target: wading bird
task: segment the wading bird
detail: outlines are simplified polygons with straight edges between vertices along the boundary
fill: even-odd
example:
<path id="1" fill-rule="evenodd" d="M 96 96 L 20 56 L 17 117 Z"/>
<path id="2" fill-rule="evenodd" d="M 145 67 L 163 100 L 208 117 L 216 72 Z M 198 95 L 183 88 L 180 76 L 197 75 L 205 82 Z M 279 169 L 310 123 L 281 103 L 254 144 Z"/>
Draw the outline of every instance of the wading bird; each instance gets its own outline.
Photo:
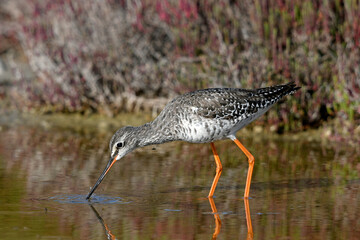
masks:
<path id="1" fill-rule="evenodd" d="M 127 154 L 137 148 L 145 146 L 179 140 L 194 143 L 210 143 L 217 167 L 216 168 L 216 173 L 208 196 L 210 199 L 213 195 L 222 171 L 222 166 L 213 142 L 219 140 L 229 138 L 242 150 L 247 157 L 249 165 L 244 195 L 244 198 L 248 198 L 250 189 L 251 180 L 254 164 L 254 158 L 250 152 L 245 148 L 235 136 L 236 132 L 250 123 L 262 115 L 273 105 L 285 96 L 296 92 L 299 88 L 292 82 L 287 84 L 251 90 L 246 89 L 230 88 L 215 88 L 199 90 L 181 95 L 177 97 L 167 104 L 157 118 L 150 122 L 138 127 L 128 126 L 121 128 L 115 132 L 111 139 L 109 144 L 111 155 L 107 165 L 86 198 L 89 199 L 115 162 L 119 160 Z"/>

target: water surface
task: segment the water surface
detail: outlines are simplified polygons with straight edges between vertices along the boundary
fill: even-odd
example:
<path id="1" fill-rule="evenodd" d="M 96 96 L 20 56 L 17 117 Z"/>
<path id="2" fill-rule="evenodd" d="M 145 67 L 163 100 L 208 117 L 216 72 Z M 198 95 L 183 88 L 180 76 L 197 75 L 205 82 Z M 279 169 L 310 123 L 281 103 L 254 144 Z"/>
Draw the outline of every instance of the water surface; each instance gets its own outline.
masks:
<path id="1" fill-rule="evenodd" d="M 248 164 L 245 156 L 231 140 L 218 142 L 216 146 L 224 167 L 213 201 L 206 198 L 210 188 L 216 168 L 209 144 L 194 144 L 175 142 L 157 146 L 151 146 L 135 151 L 116 163 L 99 187 L 90 203 L 84 199 L 107 163 L 108 157 L 108 142 L 115 127 L 99 128 L 97 124 L 88 124 L 86 129 L 54 126 L 47 122 L 36 124 L 21 120 L 17 121 L 18 115 L 2 121 L 0 143 L 0 239 L 216 239 L 360 239 L 360 167 L 359 152 L 345 144 L 327 145 L 312 141 L 285 137 L 270 138 L 265 135 L 256 138 L 242 137 L 240 131 L 238 137 L 256 158 L 249 202 L 243 201 L 243 197 Z"/>

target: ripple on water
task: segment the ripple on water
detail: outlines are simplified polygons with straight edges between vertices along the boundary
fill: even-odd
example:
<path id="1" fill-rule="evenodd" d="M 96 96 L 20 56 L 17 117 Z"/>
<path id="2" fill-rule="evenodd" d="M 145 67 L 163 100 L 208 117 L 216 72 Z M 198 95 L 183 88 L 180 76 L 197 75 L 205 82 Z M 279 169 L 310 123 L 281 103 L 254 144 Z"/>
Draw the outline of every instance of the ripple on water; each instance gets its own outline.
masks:
<path id="1" fill-rule="evenodd" d="M 164 209 L 164 211 L 171 212 L 180 212 L 183 210 L 177 209 Z"/>
<path id="2" fill-rule="evenodd" d="M 102 195 L 96 195 L 94 194 L 91 198 L 90 200 L 86 200 L 86 195 L 59 195 L 52 197 L 48 199 L 51 200 L 61 203 L 81 204 L 97 203 L 104 204 L 127 204 L 131 202 L 129 201 L 125 201 L 120 197 L 114 197 Z"/>

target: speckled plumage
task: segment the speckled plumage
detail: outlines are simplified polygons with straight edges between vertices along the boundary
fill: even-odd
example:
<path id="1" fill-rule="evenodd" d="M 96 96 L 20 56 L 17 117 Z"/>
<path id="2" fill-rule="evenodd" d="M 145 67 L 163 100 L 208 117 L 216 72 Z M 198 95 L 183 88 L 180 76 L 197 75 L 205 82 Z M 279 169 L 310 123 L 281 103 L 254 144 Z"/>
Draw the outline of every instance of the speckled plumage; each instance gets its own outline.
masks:
<path id="1" fill-rule="evenodd" d="M 226 138 L 232 139 L 246 155 L 249 160 L 249 169 L 247 182 L 244 197 L 248 197 L 254 160 L 253 156 L 249 153 L 235 137 L 236 132 L 265 113 L 269 108 L 283 97 L 293 93 L 299 89 L 293 82 L 287 84 L 251 90 L 234 88 L 216 88 L 200 90 L 192 92 L 179 96 L 168 103 L 158 117 L 153 121 L 137 127 L 128 126 L 120 129 L 114 134 L 109 144 L 111 156 L 108 164 L 87 197 L 88 200 L 91 195 L 100 183 L 115 161 L 119 160 L 128 153 L 139 147 L 167 142 L 180 140 L 195 143 L 202 143 L 211 142 L 211 144 L 217 165 L 217 174 L 209 194 L 211 198 L 221 173 L 221 164 L 216 152 L 215 147 L 212 142 Z"/>
<path id="2" fill-rule="evenodd" d="M 299 89 L 293 82 L 287 84 L 252 90 L 233 88 L 216 88 L 200 90 L 184 94 L 170 101 L 155 120 L 140 127 L 127 127 L 116 132 L 110 143 L 110 150 L 117 139 L 124 134 L 129 134 L 143 137 L 136 143 L 139 147 L 147 145 L 179 140 L 196 143 L 202 143 L 211 142 L 226 138 L 232 138 L 236 133 L 240 129 L 256 119 L 263 114 L 274 104 L 284 96 L 293 93 Z M 130 130 L 132 133 L 126 133 Z"/>

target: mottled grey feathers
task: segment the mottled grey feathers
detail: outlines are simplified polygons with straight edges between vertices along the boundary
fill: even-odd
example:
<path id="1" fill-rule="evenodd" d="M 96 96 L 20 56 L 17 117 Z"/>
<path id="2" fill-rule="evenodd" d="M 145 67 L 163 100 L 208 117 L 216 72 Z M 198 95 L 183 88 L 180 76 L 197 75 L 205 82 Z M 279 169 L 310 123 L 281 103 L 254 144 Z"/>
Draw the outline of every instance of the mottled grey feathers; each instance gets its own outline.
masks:
<path id="1" fill-rule="evenodd" d="M 118 130 L 114 135 L 110 142 L 110 150 L 113 149 L 114 144 L 119 141 L 126 141 L 128 150 L 152 144 L 158 144 L 170 141 L 180 140 L 197 143 L 211 142 L 233 136 L 240 129 L 256 119 L 267 111 L 270 107 L 284 96 L 293 93 L 299 89 L 293 82 L 287 84 L 251 90 L 232 88 L 216 88 L 200 90 L 188 93 L 177 97 L 167 104 L 163 110 L 155 120 L 142 126 L 136 127 L 125 127 Z"/>
<path id="2" fill-rule="evenodd" d="M 182 95 L 172 101 L 186 107 L 192 107 L 197 108 L 196 114 L 203 117 L 208 118 L 235 119 L 243 115 L 247 116 L 255 113 L 260 109 L 265 108 L 275 103 L 284 96 L 293 93 L 299 89 L 293 82 L 287 84 L 252 90 L 233 88 L 216 88 L 200 90 Z"/>

